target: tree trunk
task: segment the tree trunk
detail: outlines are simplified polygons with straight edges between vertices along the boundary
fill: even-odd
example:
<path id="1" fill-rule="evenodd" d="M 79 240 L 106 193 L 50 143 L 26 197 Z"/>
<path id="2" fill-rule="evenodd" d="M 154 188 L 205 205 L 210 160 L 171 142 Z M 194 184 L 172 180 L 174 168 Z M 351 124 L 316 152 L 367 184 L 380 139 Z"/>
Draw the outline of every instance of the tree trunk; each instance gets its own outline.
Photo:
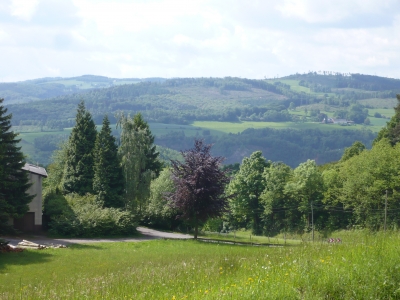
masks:
<path id="1" fill-rule="evenodd" d="M 195 228 L 194 235 L 194 239 L 197 239 L 198 235 L 198 222 L 196 217 L 195 222 Z"/>

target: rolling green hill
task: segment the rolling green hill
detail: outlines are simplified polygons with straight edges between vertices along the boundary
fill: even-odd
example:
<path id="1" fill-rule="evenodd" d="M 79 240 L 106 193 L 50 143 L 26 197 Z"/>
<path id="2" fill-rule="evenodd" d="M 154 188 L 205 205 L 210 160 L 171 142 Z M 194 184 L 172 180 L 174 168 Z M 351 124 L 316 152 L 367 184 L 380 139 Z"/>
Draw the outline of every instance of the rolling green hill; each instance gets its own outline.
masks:
<path id="1" fill-rule="evenodd" d="M 49 161 L 49 152 L 74 123 L 77 104 L 82 100 L 92 114 L 96 124 L 100 124 L 106 113 L 114 124 L 116 114 L 121 111 L 127 114 L 142 113 L 151 126 L 160 144 L 166 147 L 182 150 L 186 144 L 176 141 L 176 145 L 167 145 L 168 137 L 173 140 L 174 135 L 183 133 L 186 139 L 196 136 L 202 136 L 214 143 L 218 153 L 227 157 L 229 162 L 238 161 L 251 150 L 264 147 L 248 138 L 241 140 L 236 137 L 247 129 L 261 130 L 267 128 L 278 130 L 292 129 L 302 132 L 309 130 L 330 131 L 335 133 L 323 137 L 333 139 L 338 138 L 344 141 L 337 149 L 326 149 L 327 153 L 334 150 L 336 154 L 331 156 L 331 161 L 338 158 L 344 147 L 350 146 L 360 132 L 372 131 L 362 140 L 369 145 L 375 135 L 386 123 L 393 114 L 392 107 L 396 104 L 395 95 L 400 92 L 400 80 L 357 74 L 325 74 L 309 73 L 297 74 L 277 79 L 255 80 L 229 77 L 223 78 L 178 78 L 165 80 L 160 78 L 146 79 L 116 79 L 89 75 L 71 78 L 45 78 L 14 84 L 17 88 L 7 90 L 17 95 L 33 95 L 37 101 L 21 104 L 14 103 L 6 97 L 0 85 L 0 97 L 6 98 L 7 107 L 13 115 L 13 123 L 15 130 L 22 132 L 23 146 L 33 160 L 45 163 Z M 356 125 L 348 126 L 320 123 L 325 118 L 346 118 L 355 121 Z M 229 145 L 243 149 L 232 156 L 226 139 L 235 140 L 241 145 Z M 41 94 L 31 86 L 43 89 L 50 84 L 54 89 L 50 92 Z M 342 130 L 356 132 L 348 140 L 337 136 L 345 135 Z M 268 146 L 269 152 L 279 144 L 288 146 L 285 133 L 283 137 L 286 142 Z M 318 157 L 325 157 L 324 162 L 330 159 L 319 150 Z M 303 140 L 296 147 L 308 147 Z M 280 157 L 275 155 L 280 160 L 288 160 L 285 156 Z M 50 94 L 47 100 L 38 99 Z M 40 146 L 41 141 L 49 147 Z M 57 91 L 56 86 L 63 86 Z M 47 135 L 53 136 L 44 140 Z M 297 155 L 304 158 L 308 155 Z M 23 97 L 17 101 L 25 101 Z M 290 159 L 294 163 L 297 159 Z M 320 133 L 314 134 L 321 137 Z"/>

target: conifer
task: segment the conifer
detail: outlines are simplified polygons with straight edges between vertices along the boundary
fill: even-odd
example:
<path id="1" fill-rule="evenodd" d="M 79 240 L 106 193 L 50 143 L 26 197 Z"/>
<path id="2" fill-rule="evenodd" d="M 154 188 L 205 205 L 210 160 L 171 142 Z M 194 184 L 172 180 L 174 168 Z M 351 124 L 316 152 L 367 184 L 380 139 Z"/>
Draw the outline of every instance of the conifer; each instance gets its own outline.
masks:
<path id="1" fill-rule="evenodd" d="M 64 193 L 76 193 L 80 195 L 84 195 L 87 193 L 93 193 L 94 161 L 93 154 L 97 133 L 95 125 L 91 115 L 86 109 L 83 101 L 82 100 L 78 106 L 76 118 L 76 124 L 71 133 L 69 140 L 69 146 L 67 152 L 67 156 L 63 180 L 63 187 Z"/>
<path id="2" fill-rule="evenodd" d="M 95 159 L 94 166 L 94 172 L 93 189 L 98 198 L 103 202 L 105 207 L 122 207 L 124 204 L 122 196 L 123 192 L 124 181 L 122 171 L 118 157 L 118 151 L 115 138 L 112 134 L 109 121 L 107 116 L 104 116 L 102 128 L 97 137 L 95 146 L 94 155 Z"/>
<path id="3" fill-rule="evenodd" d="M 22 217 L 28 210 L 28 203 L 34 198 L 26 192 L 30 186 L 27 172 L 22 170 L 22 168 L 25 164 L 24 154 L 21 151 L 21 147 L 17 146 L 21 139 L 16 139 L 17 134 L 10 130 L 11 128 L 11 122 L 12 114 L 7 114 L 7 110 L 2 104 L 5 99 L 0 99 L 0 232 L 5 230 L 9 217 L 14 218 Z"/>

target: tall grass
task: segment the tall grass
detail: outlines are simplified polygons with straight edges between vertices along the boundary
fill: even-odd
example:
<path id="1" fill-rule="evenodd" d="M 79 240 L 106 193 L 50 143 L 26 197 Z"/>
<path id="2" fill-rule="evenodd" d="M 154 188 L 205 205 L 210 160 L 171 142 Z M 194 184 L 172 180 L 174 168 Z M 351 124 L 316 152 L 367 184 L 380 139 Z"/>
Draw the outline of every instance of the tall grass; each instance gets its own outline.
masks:
<path id="1" fill-rule="evenodd" d="M 28 251 L 0 255 L 0 299 L 85 299 L 226 299 L 400 299 L 400 235 L 396 233 L 385 233 L 371 234 L 362 232 L 341 233 L 343 244 L 313 243 L 307 242 L 298 246 L 284 247 L 257 247 L 209 244 L 193 241 L 170 241 L 164 240 L 139 243 L 110 243 L 82 246 L 74 246 L 68 249 L 45 250 L 41 252 Z"/>

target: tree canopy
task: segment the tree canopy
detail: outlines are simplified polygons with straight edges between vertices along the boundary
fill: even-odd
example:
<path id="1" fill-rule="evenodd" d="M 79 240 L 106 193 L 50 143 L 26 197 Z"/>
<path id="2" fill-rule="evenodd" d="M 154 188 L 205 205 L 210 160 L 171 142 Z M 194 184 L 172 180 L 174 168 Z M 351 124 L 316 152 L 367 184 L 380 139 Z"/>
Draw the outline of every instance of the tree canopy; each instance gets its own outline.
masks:
<path id="1" fill-rule="evenodd" d="M 172 206 L 176 208 L 180 213 L 180 217 L 189 221 L 193 224 L 195 230 L 193 238 L 197 239 L 199 223 L 205 221 L 210 218 L 221 216 L 225 210 L 227 205 L 227 197 L 224 193 L 225 186 L 229 181 L 225 171 L 220 168 L 224 157 L 213 157 L 210 152 L 211 145 L 204 144 L 203 140 L 196 139 L 193 148 L 182 152 L 183 162 L 177 161 L 171 161 L 172 169 L 172 177 L 175 187 L 175 191 L 169 196 Z"/>

